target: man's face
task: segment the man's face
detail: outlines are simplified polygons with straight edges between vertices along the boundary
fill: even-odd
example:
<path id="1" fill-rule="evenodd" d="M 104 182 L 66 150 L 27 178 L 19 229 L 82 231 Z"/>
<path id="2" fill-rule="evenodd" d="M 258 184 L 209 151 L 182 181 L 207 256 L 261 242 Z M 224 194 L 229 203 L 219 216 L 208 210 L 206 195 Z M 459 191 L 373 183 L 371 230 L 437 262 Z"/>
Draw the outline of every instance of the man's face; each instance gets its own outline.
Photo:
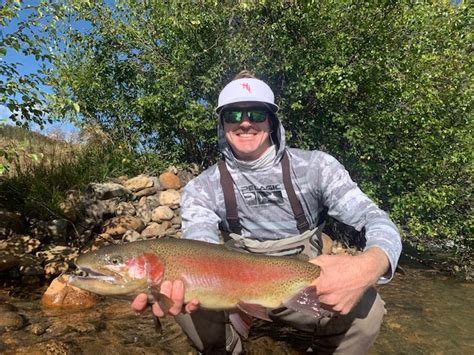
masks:
<path id="1" fill-rule="evenodd" d="M 269 113 L 267 109 L 263 104 L 254 102 L 243 102 L 234 104 L 230 107 L 226 107 L 225 110 L 237 109 L 245 109 L 249 108 L 263 110 L 267 111 L 267 118 L 262 122 L 252 122 L 244 110 L 241 122 L 237 123 L 228 123 L 223 119 L 224 130 L 226 139 L 233 151 L 237 159 L 244 160 L 255 160 L 261 157 L 271 145 L 270 134 L 270 130 Z"/>

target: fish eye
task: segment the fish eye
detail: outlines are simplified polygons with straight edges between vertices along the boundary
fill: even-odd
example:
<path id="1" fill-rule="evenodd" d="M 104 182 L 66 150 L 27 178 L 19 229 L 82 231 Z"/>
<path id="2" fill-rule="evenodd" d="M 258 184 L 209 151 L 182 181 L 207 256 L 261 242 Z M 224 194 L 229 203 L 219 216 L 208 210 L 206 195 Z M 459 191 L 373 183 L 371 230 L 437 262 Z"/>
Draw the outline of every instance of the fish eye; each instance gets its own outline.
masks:
<path id="1" fill-rule="evenodd" d="M 121 261 L 122 261 L 120 257 L 116 256 L 117 257 L 111 257 L 110 261 L 113 265 L 117 265 L 121 263 Z"/>

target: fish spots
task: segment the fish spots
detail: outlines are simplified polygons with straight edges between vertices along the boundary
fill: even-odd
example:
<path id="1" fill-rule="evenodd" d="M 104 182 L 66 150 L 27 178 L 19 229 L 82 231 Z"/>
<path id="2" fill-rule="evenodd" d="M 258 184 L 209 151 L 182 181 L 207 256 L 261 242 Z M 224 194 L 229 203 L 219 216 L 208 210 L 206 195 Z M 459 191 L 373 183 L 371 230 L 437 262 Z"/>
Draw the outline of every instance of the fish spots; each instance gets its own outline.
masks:
<path id="1" fill-rule="evenodd" d="M 128 275 L 133 278 L 136 279 L 146 278 L 150 283 L 157 284 L 161 282 L 164 272 L 164 267 L 162 263 L 158 257 L 154 254 L 146 252 L 136 257 L 132 258 L 127 261 L 128 271 Z"/>

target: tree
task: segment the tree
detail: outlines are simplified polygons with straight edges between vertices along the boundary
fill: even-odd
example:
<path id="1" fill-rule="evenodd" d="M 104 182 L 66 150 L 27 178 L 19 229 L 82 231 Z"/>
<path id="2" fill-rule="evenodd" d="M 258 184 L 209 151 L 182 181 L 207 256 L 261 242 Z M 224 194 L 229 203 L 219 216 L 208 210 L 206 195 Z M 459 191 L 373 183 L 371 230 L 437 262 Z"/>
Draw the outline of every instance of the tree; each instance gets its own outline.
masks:
<path id="1" fill-rule="evenodd" d="M 5 105 L 12 113 L 10 119 L 18 125 L 28 127 L 33 122 L 43 126 L 46 121 L 51 121 L 51 118 L 47 116 L 46 99 L 41 87 L 45 82 L 44 68 L 28 73 L 21 73 L 21 64 L 17 62 L 8 62 L 5 58 L 8 51 L 15 51 L 24 56 L 34 56 L 36 60 L 43 65 L 49 61 L 50 57 L 44 50 L 46 39 L 39 30 L 42 17 L 42 13 L 39 6 L 27 5 L 22 5 L 20 0 L 6 0 L 0 7 L 0 25 L 2 29 L 0 33 L 0 104 Z M 25 17 L 20 18 L 21 11 Z"/>
<path id="2" fill-rule="evenodd" d="M 279 102 L 290 145 L 306 148 L 327 150 L 343 162 L 365 191 L 391 211 L 398 222 L 411 236 L 457 238 L 468 244 L 472 234 L 473 220 L 469 198 L 472 188 L 472 74 L 472 11 L 469 5 L 453 6 L 446 2 L 366 2 L 339 0 L 300 3 L 283 1 L 220 3 L 210 1 L 171 3 L 119 0 L 112 3 L 106 1 L 86 2 L 66 1 L 52 10 L 62 20 L 62 31 L 56 30 L 55 39 L 59 44 L 54 61 L 57 72 L 52 81 L 56 91 L 54 106 L 57 112 L 78 116 L 80 121 L 96 123 L 116 139 L 140 151 L 150 149 L 166 159 L 210 164 L 215 158 L 215 106 L 219 90 L 241 69 L 249 69 L 272 86 Z"/>

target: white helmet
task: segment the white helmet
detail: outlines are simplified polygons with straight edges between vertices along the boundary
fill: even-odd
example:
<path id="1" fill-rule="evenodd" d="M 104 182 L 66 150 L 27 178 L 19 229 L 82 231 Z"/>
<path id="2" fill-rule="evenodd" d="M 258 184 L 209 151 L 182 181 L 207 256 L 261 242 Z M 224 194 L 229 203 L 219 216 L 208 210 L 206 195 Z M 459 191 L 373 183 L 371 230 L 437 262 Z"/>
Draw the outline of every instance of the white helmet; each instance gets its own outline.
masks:
<path id="1" fill-rule="evenodd" d="M 273 112 L 277 112 L 279 108 L 274 102 L 274 94 L 270 87 L 264 82 L 258 79 L 252 78 L 243 78 L 232 81 L 224 87 L 224 88 L 220 93 L 218 101 L 218 106 L 216 110 L 218 112 L 226 105 L 239 102 L 253 101 L 266 103 Z"/>

